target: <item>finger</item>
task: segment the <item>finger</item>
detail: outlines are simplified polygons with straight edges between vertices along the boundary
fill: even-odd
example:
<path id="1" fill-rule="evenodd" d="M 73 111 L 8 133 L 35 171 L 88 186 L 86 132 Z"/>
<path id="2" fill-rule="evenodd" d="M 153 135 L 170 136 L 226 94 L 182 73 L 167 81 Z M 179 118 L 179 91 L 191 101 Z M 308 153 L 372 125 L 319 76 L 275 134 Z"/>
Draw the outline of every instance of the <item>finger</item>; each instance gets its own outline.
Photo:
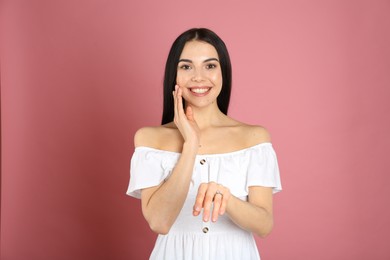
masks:
<path id="1" fill-rule="evenodd" d="M 203 205 L 204 210 L 203 211 L 203 219 L 206 223 L 209 220 L 210 216 L 210 212 L 213 200 L 215 193 L 215 188 L 211 188 L 210 190 L 210 184 L 209 187 L 205 195 Z"/>
<path id="2" fill-rule="evenodd" d="M 183 107 L 183 106 L 182 89 L 177 85 L 178 86 L 177 95 L 177 108 L 180 116 L 181 116 L 185 115 Z"/>
<path id="3" fill-rule="evenodd" d="M 186 115 L 188 119 L 188 120 L 193 121 L 195 121 L 193 114 L 193 112 L 192 107 L 188 105 L 186 109 Z"/>
<path id="4" fill-rule="evenodd" d="M 222 215 L 225 213 L 227 205 L 228 200 L 230 196 L 230 191 L 227 189 L 225 189 L 225 191 L 223 193 L 221 205 L 219 210 L 219 214 Z"/>
<path id="5" fill-rule="evenodd" d="M 178 115 L 178 111 L 177 108 L 178 105 L 177 104 L 177 85 L 175 85 L 175 90 L 173 91 L 174 103 L 174 114 L 177 118 Z"/>
<path id="6" fill-rule="evenodd" d="M 193 214 L 194 216 L 198 216 L 201 211 L 202 207 L 203 207 L 203 203 L 206 191 L 207 191 L 207 184 L 205 183 L 201 183 L 198 189 L 198 191 L 195 202 L 193 209 Z"/>
<path id="7" fill-rule="evenodd" d="M 214 196 L 214 203 L 212 215 L 212 221 L 215 222 L 217 221 L 219 212 L 220 210 L 221 204 L 223 200 L 223 198 L 222 194 L 218 193 L 217 192 Z"/>

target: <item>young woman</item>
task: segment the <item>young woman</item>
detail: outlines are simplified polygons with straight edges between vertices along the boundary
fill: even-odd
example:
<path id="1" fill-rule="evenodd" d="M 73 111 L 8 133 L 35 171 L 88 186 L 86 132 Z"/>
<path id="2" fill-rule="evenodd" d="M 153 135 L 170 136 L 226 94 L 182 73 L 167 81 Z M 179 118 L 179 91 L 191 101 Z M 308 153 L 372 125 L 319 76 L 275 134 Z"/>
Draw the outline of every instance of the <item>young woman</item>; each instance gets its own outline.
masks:
<path id="1" fill-rule="evenodd" d="M 272 195 L 281 190 L 281 186 L 276 155 L 271 145 L 269 133 L 262 127 L 245 124 L 227 116 L 231 87 L 231 67 L 229 55 L 224 42 L 213 32 L 207 29 L 189 29 L 179 36 L 172 45 L 166 64 L 164 83 L 164 106 L 162 126 L 141 128 L 136 132 L 134 140 L 136 148 L 131 161 L 131 176 L 127 194 L 141 199 L 143 215 L 153 231 L 159 234 L 150 259 L 260 259 L 252 232 L 264 238 L 269 234 L 273 226 Z"/>

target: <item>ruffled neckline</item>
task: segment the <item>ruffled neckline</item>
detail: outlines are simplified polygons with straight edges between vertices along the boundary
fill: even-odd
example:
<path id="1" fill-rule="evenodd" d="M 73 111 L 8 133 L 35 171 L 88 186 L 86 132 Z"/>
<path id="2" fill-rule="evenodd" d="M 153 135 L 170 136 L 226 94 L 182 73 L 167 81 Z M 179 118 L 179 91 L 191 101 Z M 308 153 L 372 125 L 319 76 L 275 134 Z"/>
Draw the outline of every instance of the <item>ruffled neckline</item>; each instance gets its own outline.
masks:
<path id="1" fill-rule="evenodd" d="M 235 155 L 240 153 L 244 153 L 249 150 L 257 149 L 264 146 L 272 146 L 272 143 L 268 142 L 264 142 L 262 143 L 256 144 L 249 147 L 233 151 L 229 152 L 220 153 L 210 154 L 198 154 L 195 156 L 200 157 L 198 156 L 205 157 L 213 157 L 228 156 Z M 146 146 L 139 146 L 135 148 L 136 152 L 138 150 L 146 150 L 175 155 L 177 156 L 181 154 L 180 152 L 170 151 L 154 148 Z"/>

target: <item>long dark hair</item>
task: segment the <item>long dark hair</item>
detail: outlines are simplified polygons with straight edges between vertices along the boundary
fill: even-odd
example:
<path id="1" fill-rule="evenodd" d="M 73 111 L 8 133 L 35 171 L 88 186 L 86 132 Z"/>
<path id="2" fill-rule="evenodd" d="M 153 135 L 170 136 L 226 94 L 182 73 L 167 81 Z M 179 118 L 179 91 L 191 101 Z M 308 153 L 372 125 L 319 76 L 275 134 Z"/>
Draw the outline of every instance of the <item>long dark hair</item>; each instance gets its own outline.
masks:
<path id="1" fill-rule="evenodd" d="M 230 58 L 225 44 L 220 37 L 210 30 L 205 28 L 193 28 L 182 33 L 174 42 L 171 48 L 166 62 L 164 79 L 163 83 L 164 89 L 163 95 L 164 95 L 163 107 L 162 124 L 165 124 L 173 121 L 174 115 L 174 102 L 172 94 L 176 83 L 177 69 L 179 59 L 185 44 L 189 41 L 194 40 L 202 41 L 211 44 L 217 51 L 221 68 L 222 76 L 222 89 L 217 99 L 217 104 L 220 110 L 225 114 L 227 114 L 230 98 L 231 91 L 232 73 Z"/>

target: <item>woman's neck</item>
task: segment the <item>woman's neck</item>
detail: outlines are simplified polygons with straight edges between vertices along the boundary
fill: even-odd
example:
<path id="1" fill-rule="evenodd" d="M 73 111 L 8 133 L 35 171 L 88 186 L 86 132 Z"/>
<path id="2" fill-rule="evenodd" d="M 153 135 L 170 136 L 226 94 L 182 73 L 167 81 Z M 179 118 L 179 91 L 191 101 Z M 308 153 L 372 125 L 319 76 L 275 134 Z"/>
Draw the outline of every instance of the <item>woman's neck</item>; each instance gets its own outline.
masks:
<path id="1" fill-rule="evenodd" d="M 197 123 L 200 130 L 219 125 L 221 125 L 225 118 L 226 120 L 226 115 L 222 113 L 216 104 L 206 107 L 199 108 L 197 107 L 191 106 L 194 116 L 196 123 Z"/>

